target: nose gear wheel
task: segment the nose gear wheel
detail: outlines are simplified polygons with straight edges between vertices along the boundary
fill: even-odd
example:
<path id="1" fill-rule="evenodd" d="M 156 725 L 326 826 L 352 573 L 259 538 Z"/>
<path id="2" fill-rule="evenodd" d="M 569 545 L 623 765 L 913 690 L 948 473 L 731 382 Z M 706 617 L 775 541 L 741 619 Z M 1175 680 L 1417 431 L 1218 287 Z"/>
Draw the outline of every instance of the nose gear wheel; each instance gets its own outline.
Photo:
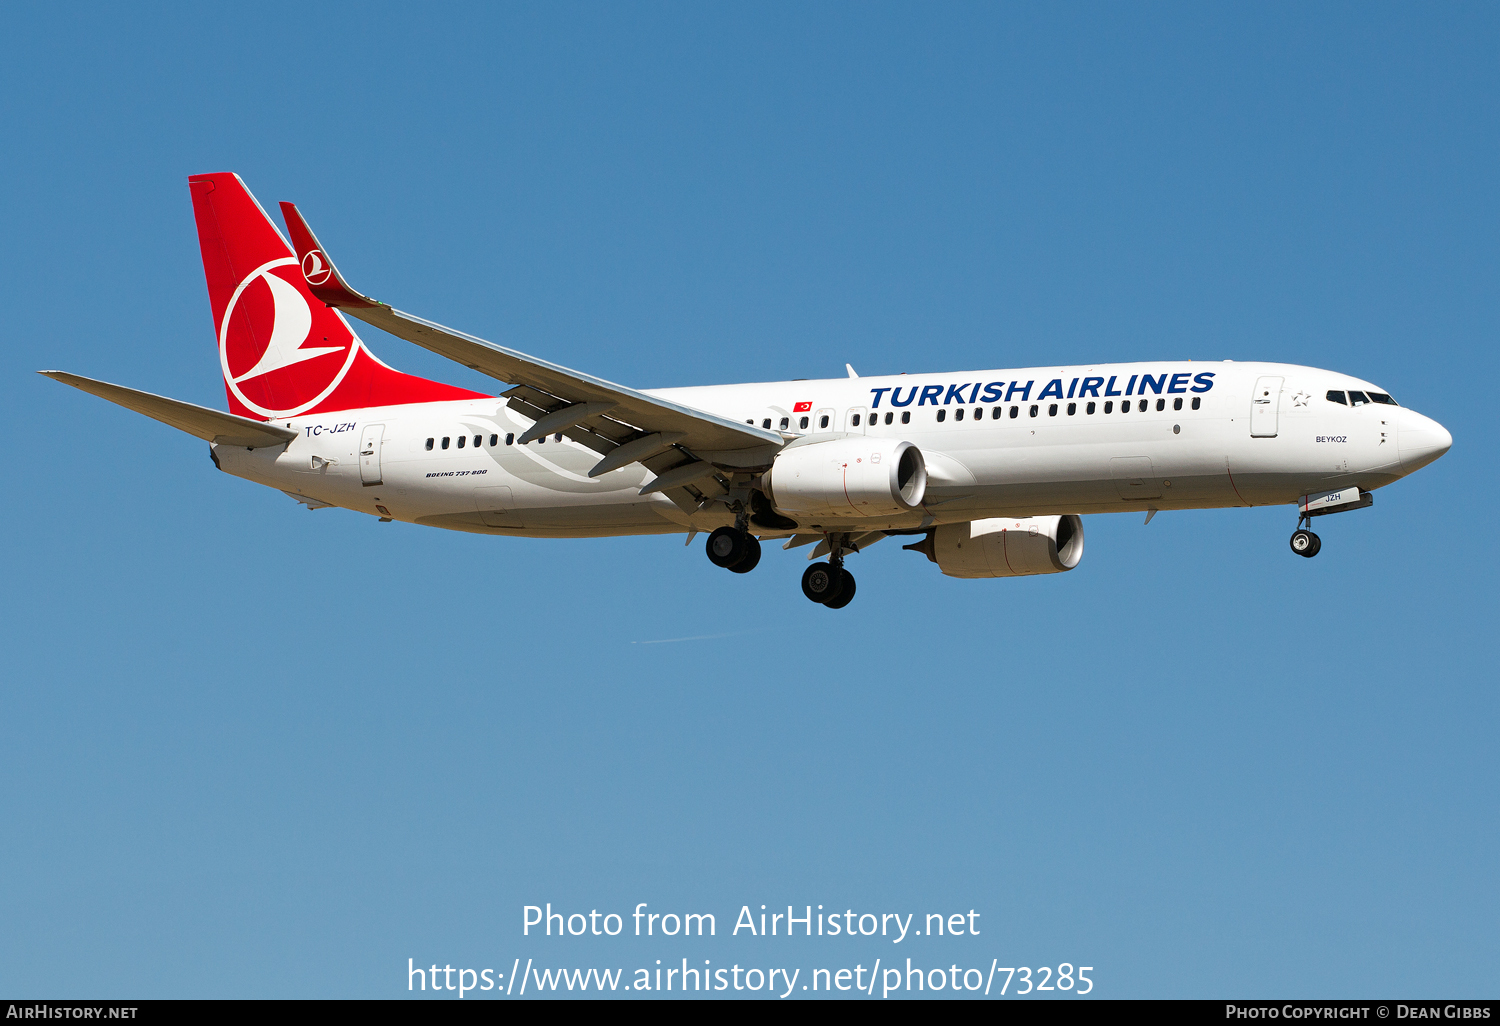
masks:
<path id="1" fill-rule="evenodd" d="M 1300 528 L 1291 535 L 1290 546 L 1293 552 L 1303 557 L 1310 558 L 1317 555 L 1321 547 L 1321 540 L 1315 533 Z"/>

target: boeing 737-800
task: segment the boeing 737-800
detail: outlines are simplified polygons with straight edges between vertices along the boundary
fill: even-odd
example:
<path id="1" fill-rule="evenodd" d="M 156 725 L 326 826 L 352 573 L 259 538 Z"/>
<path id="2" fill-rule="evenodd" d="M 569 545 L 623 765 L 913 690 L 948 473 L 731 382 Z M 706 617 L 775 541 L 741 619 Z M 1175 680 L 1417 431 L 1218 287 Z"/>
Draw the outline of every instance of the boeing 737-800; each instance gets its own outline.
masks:
<path id="1" fill-rule="evenodd" d="M 710 386 L 637 390 L 562 367 L 402 312 L 351 289 L 294 205 L 282 203 L 289 243 L 235 174 L 219 173 L 189 179 L 229 409 L 226 413 L 58 371 L 41 372 L 206 440 L 218 469 L 282 491 L 309 508 L 342 507 L 380 518 L 482 534 L 564 538 L 707 532 L 706 556 L 718 566 L 742 574 L 759 564 L 762 540 L 815 546 L 801 584 L 807 598 L 834 609 L 847 605 L 856 590 L 844 558 L 895 534 L 953 578 L 1010 577 L 1070 571 L 1083 557 L 1083 513 L 1190 509 L 1296 503 L 1299 516 L 1290 548 L 1308 558 L 1321 548 L 1311 518 L 1371 506 L 1372 492 L 1438 459 L 1452 444 L 1448 431 L 1369 382 L 1331 371 L 1277 363 L 1158 362 L 856 377 Z M 509 385 L 494 397 L 400 373 L 375 358 L 351 329 L 345 313 Z"/>

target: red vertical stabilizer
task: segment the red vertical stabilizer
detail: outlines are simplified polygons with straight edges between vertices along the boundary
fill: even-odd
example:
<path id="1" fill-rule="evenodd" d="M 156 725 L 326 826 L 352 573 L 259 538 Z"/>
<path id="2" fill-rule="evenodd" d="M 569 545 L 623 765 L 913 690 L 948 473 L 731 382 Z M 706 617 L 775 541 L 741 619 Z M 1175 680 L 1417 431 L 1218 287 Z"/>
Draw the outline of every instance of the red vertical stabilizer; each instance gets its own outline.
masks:
<path id="1" fill-rule="evenodd" d="M 264 420 L 366 407 L 483 398 L 479 393 L 395 371 L 373 357 L 339 314 L 313 296 L 292 249 L 236 174 L 220 173 L 189 177 L 189 181 L 230 412 Z"/>

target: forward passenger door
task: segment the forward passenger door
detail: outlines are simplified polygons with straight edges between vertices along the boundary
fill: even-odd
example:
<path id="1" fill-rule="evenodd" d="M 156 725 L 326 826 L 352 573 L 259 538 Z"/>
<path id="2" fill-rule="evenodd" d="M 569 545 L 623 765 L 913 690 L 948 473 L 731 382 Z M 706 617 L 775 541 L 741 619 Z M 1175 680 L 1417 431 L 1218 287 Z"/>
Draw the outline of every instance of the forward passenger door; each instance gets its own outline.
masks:
<path id="1" fill-rule="evenodd" d="M 1250 417 L 1250 437 L 1276 437 L 1278 433 L 1278 423 L 1279 403 L 1283 380 L 1281 376 L 1264 376 L 1257 379 L 1252 397 L 1252 403 Z"/>

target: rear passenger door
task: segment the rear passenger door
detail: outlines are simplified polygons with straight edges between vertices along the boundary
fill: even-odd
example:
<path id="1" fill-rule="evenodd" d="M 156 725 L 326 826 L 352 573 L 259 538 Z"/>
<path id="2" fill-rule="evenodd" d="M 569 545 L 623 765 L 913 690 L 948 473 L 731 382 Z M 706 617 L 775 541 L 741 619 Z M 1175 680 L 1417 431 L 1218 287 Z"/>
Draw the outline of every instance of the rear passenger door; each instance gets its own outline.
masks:
<path id="1" fill-rule="evenodd" d="M 359 451 L 359 460 L 361 480 L 363 486 L 378 485 L 382 483 L 381 458 L 384 424 L 373 424 L 366 427 L 362 435 Z"/>

